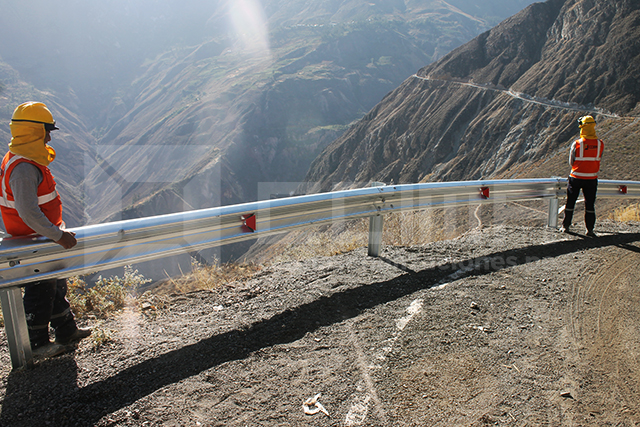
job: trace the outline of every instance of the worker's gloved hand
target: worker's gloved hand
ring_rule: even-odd
[[[60,245],[65,249],[69,249],[73,247],[77,244],[77,241],[75,237],[75,233],[66,231],[63,231],[63,235],[62,236],[59,240],[54,243],[56,243]]]

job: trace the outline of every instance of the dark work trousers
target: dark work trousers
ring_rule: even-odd
[[[576,202],[582,188],[585,201],[585,214],[584,219],[586,227],[588,231],[593,231],[596,219],[595,210],[595,203],[598,183],[597,179],[581,179],[569,177],[567,187],[567,199],[564,214],[563,227],[568,230],[571,225]]]
[[[54,329],[58,338],[70,336],[77,328],[68,300],[66,299],[67,287],[66,279],[52,279],[32,283],[25,285],[23,301],[32,349],[49,343],[49,325]]]

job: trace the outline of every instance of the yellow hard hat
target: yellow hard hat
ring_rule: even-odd
[[[594,118],[592,116],[588,115],[586,116],[580,117],[578,120],[578,124],[581,129],[584,125],[591,124],[595,124],[596,122]]]
[[[44,124],[45,130],[50,131],[59,129],[55,124],[51,111],[47,108],[45,104],[40,102],[25,102],[17,107],[14,112],[11,120],[14,122],[19,122],[24,121]]]

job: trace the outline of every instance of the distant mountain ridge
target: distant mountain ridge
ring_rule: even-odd
[[[637,84],[640,54],[640,3],[624,0],[550,0],[544,3],[536,3],[418,72],[385,98],[360,121],[334,142],[313,162],[301,191],[313,192],[365,185],[371,181],[403,183],[408,182],[441,181],[530,176],[536,167],[559,155],[564,162],[554,162],[553,175],[565,176],[568,144],[579,133],[574,120],[585,113],[592,113],[602,125],[622,120],[617,127],[630,123],[624,116],[637,116],[640,112],[640,88]],[[626,166],[618,169],[632,174],[609,179],[637,179],[637,154],[621,159]],[[607,164],[605,155],[603,174],[607,175]]]
[[[434,76],[450,73],[452,77],[465,78],[478,83],[490,83],[511,88],[516,91],[547,98],[584,104],[592,104],[624,115],[639,107],[640,89],[637,84],[640,61],[638,54],[640,50],[640,15],[638,3],[630,0],[614,1],[569,1],[551,0],[544,3],[531,5],[521,18],[512,17],[506,20],[497,28],[483,34],[437,63],[422,69],[419,75]]]

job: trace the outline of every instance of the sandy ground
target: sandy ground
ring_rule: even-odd
[[[545,228],[497,226],[474,230],[457,239],[420,246],[386,248],[380,258],[368,258],[364,249],[332,257],[282,263],[265,268],[252,279],[212,291],[201,291],[143,302],[102,324],[91,324],[105,338],[102,347],[89,340],[62,357],[39,362],[34,370],[11,372],[4,330],[0,339],[2,426],[400,426],[565,425],[640,426],[640,224],[598,223],[599,238],[561,234]],[[304,402],[317,396],[316,403]]]

